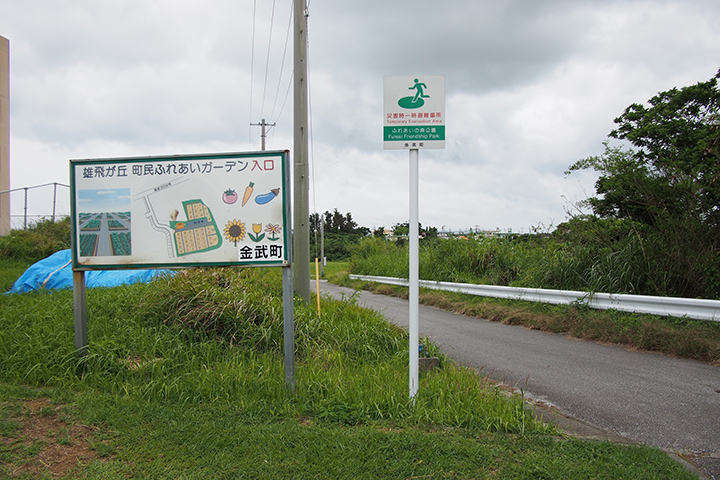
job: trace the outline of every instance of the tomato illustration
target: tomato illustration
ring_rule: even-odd
[[[238,200],[238,196],[234,189],[229,189],[224,192],[222,197],[223,201],[227,204],[233,204]]]

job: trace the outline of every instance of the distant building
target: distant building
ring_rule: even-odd
[[[9,114],[10,109],[9,84],[9,40],[0,35],[0,192],[6,192],[10,190],[10,132],[9,125],[10,121]],[[4,194],[0,193],[0,235],[5,235],[9,233],[11,228],[10,207],[10,192]]]

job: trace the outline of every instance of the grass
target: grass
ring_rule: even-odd
[[[377,313],[360,307],[351,299],[335,302],[324,297],[322,318],[300,300],[295,303],[297,378],[295,394],[284,387],[281,284],[278,269],[195,269],[147,284],[87,290],[89,354],[80,358],[73,346],[72,291],[0,295],[0,478],[372,478],[649,478],[687,479],[695,477],[656,448],[575,440],[538,421],[519,395],[511,395],[470,370],[455,365],[430,344],[431,353],[442,358],[439,369],[422,373],[420,391],[414,403],[407,397],[407,333],[389,324]]]
[[[450,292],[442,292],[420,288],[419,303],[432,306],[463,315],[472,316],[506,324],[518,325],[547,332],[563,333],[578,339],[624,345],[641,350],[658,352],[675,357],[698,360],[720,367],[720,322],[714,322],[622,312],[613,310],[602,311],[576,305],[552,305],[475,296]],[[408,298],[408,288],[351,280],[347,276],[338,283],[349,287],[368,290],[381,294]]]
[[[325,264],[324,270],[324,278],[321,274],[321,277],[332,281],[343,275],[347,273],[350,268],[349,262],[343,261],[330,261]],[[311,263],[310,267],[311,279],[316,280],[316,268],[315,263]],[[318,271],[320,268],[318,265]]]
[[[420,289],[420,302],[460,314],[551,332],[564,333],[579,339],[626,345],[637,349],[658,352],[677,357],[703,361],[720,367],[720,322],[707,321],[622,312],[613,310],[601,311],[578,305],[562,305],[554,306],[537,303],[481,297],[463,294]],[[357,261],[362,272],[369,275],[389,275],[407,278],[407,272],[400,271],[397,248],[388,242],[379,246],[368,242],[367,253],[358,248]],[[348,268],[345,273],[336,272],[334,282],[348,287],[370,290],[377,293],[408,298],[408,288],[351,280],[346,273],[357,268],[354,260],[345,264]],[[431,280],[440,280],[431,269],[420,278]],[[378,248],[391,251],[386,254],[377,252]],[[475,284],[477,278],[465,280]]]
[[[386,478],[506,478],[510,479],[567,478],[665,478],[680,479],[693,477],[659,451],[645,447],[630,447],[601,442],[588,442],[545,435],[525,435],[489,434],[457,428],[430,426],[407,427],[377,424],[346,425],[309,418],[264,420],[248,418],[231,405],[179,407],[175,405],[107,395],[76,394],[71,408],[76,419],[81,417],[100,426],[90,437],[88,455],[95,453],[93,459],[67,472],[70,478],[108,479],[115,478],[323,478],[327,479]],[[13,462],[29,464],[41,446],[24,450],[21,459]]]
[[[24,260],[11,259],[7,259],[2,262],[4,268],[0,268],[0,291],[5,292],[10,290],[14,283],[31,264],[32,263]]]

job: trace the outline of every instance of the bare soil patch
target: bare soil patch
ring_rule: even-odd
[[[94,434],[99,428],[74,422],[66,415],[64,406],[53,406],[48,399],[41,398],[22,401],[18,412],[2,419],[4,423],[14,428],[5,428],[0,434],[0,447],[5,454],[0,465],[0,471],[15,477],[25,476],[38,477],[49,474],[53,477],[62,477],[79,465],[86,464],[99,457],[98,452],[93,448]],[[7,407],[9,403],[3,402],[0,406]]]

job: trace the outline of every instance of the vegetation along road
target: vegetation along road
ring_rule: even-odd
[[[699,461],[714,470],[720,458],[720,368],[698,361],[673,358],[655,353],[632,351],[623,347],[576,340],[561,334],[554,334],[467,317],[420,305],[420,336],[426,336],[446,354],[457,361],[482,370],[483,374],[523,390],[530,399],[551,404],[562,413],[636,441],[676,452],[699,456]],[[381,311],[390,321],[408,328],[408,304],[406,300],[365,292],[354,293],[352,289],[322,282],[321,291],[336,297],[358,295],[358,304]]]

